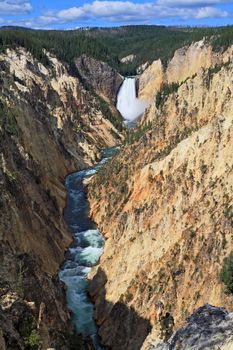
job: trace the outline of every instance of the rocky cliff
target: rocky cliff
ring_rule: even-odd
[[[171,60],[165,66],[160,59],[155,61],[149,66],[145,70],[139,77],[139,88],[138,93],[140,98],[150,101],[154,98],[155,94],[160,90],[162,86],[166,84],[179,83],[183,82],[197,73],[201,68],[206,69],[215,65],[227,62],[232,55],[232,47],[229,47],[225,52],[218,52],[214,51],[211,45],[204,39],[187,46],[176,50]]]
[[[137,130],[137,134],[129,138],[129,142],[104,170],[100,172],[90,185],[89,195],[92,215],[107,239],[100,265],[93,274],[89,290],[96,306],[95,316],[100,327],[99,333],[103,342],[112,349],[125,350],[148,349],[153,341],[160,338],[169,339],[173,332],[183,325],[185,318],[199,307],[207,303],[217,306],[223,306],[233,311],[233,297],[225,293],[224,285],[220,282],[219,274],[224,259],[232,249],[232,194],[233,172],[232,154],[233,146],[232,130],[233,86],[232,82],[233,70],[229,49],[216,66],[190,70],[186,73],[179,73],[182,77],[172,86],[162,88],[158,95],[156,88],[153,102],[143,117],[142,126]],[[184,76],[193,74],[190,78]]]
[[[92,86],[95,92],[107,99],[112,103],[115,104],[118,90],[123,81],[123,77],[112,68],[105,62],[101,62],[85,55],[81,55],[75,62],[77,68],[80,75],[85,82],[91,86]]]
[[[178,330],[166,343],[162,342],[152,345],[151,350],[173,350],[177,349],[184,350],[188,349],[191,350],[199,350],[203,349],[208,350],[231,350],[233,347],[233,334],[232,330],[233,316],[232,312],[229,314],[224,308],[217,308],[207,304],[195,311],[195,313],[188,318],[184,327]]]
[[[71,349],[73,345],[68,336],[72,331],[69,321],[69,314],[65,304],[64,286],[59,282],[56,272],[64,258],[64,252],[71,243],[71,237],[63,221],[62,214],[66,196],[63,183],[65,177],[68,173],[88,166],[97,160],[102,148],[111,146],[119,142],[121,135],[114,125],[115,116],[94,94],[85,88],[78,77],[69,73],[70,67],[60,62],[47,52],[48,62],[46,67],[23,49],[9,49],[0,55],[0,90],[0,186],[1,190],[0,205],[1,209],[0,228],[0,239],[1,243],[0,256],[1,265],[0,278],[0,349],[27,349],[40,346],[44,349],[52,347],[60,350]],[[117,126],[121,124],[117,116]]]

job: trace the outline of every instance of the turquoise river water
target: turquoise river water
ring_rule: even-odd
[[[93,305],[90,300],[87,293],[87,285],[88,287],[87,275],[90,271],[92,267],[98,263],[99,259],[103,252],[104,242],[104,238],[96,225],[89,217],[89,206],[84,189],[83,180],[95,174],[117,151],[117,147],[103,151],[102,160],[96,165],[85,170],[73,173],[66,177],[65,185],[67,192],[67,204],[64,213],[64,218],[73,236],[73,244],[66,254],[66,259],[60,270],[59,275],[60,279],[67,285],[67,301],[68,307],[71,313],[72,321],[77,331],[85,337],[91,337],[96,350],[100,350],[104,348],[100,346],[97,335],[97,329],[93,317]]]

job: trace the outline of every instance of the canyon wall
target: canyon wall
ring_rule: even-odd
[[[52,347],[61,350],[79,348],[81,340],[74,336],[70,338],[72,332],[65,300],[65,291],[56,274],[60,265],[64,259],[64,252],[73,240],[63,220],[62,214],[66,198],[64,179],[68,173],[91,165],[99,158],[101,149],[115,145],[121,139],[121,135],[114,125],[115,117],[119,127],[122,121],[111,112],[101,100],[83,85],[79,77],[70,74],[70,67],[60,62],[52,55],[47,52],[48,62],[47,66],[43,65],[23,49],[9,49],[0,55],[0,87],[1,91],[0,104],[0,186],[1,190],[0,205],[1,209],[0,226],[0,239],[1,243],[0,256],[1,265],[0,278],[0,347],[12,350],[26,349],[34,344],[45,349]]]
[[[152,101],[155,95],[161,88],[164,84],[180,83],[196,74],[201,68],[206,69],[215,65],[227,62],[230,57],[231,59],[233,47],[229,47],[224,53],[215,52],[210,44],[204,39],[189,46],[184,47],[177,50],[172,58],[167,64],[166,66],[159,60],[155,61],[145,69],[143,73],[139,77],[139,86],[138,93],[140,98],[148,101]]]
[[[93,58],[89,57],[85,55],[81,55],[75,62],[77,68],[80,75],[85,82],[92,86],[95,92],[102,96],[109,101],[116,104],[116,98],[119,88],[123,81],[123,77],[112,68],[105,62],[101,62]]]
[[[119,154],[89,184],[89,194],[92,218],[96,221],[106,238],[105,249],[98,268],[89,276],[91,280],[89,290],[96,306],[95,317],[100,327],[99,334],[104,344],[115,350],[149,349],[153,343],[161,338],[166,341],[184,322],[187,316],[199,307],[207,303],[233,310],[233,297],[225,292],[224,286],[220,280],[219,275],[224,259],[232,249],[232,195],[233,173],[232,153],[233,147],[233,118],[232,114],[233,102],[233,66],[230,48],[211,68],[211,62],[204,67],[197,67],[199,60],[194,60],[195,69],[189,66],[189,72],[184,71],[185,61],[177,74],[178,83],[171,89],[161,89],[159,96],[155,87],[153,102],[144,115],[136,136],[130,138]],[[198,55],[200,44],[198,43],[191,47],[197,47],[197,54],[191,53],[194,57]],[[179,51],[171,62],[177,59]],[[204,51],[210,52],[208,46]]]

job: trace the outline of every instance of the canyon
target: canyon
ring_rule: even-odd
[[[46,48],[43,52],[43,64],[38,55],[23,47],[7,47],[0,55],[0,135],[0,167],[1,205],[0,232],[1,247],[0,296],[0,348],[4,350],[32,349],[81,350],[105,349],[120,350],[188,350],[215,349],[230,350],[233,345],[233,299],[220,277],[221,268],[232,250],[233,224],[232,208],[233,166],[232,160],[233,136],[233,80],[232,45],[218,51],[205,38],[177,49],[165,63],[163,59],[141,62],[140,75],[125,77],[108,63],[86,53],[77,55],[71,64]],[[121,64],[131,64],[138,56],[129,52]],[[126,126],[122,116],[132,122],[133,128]],[[102,158],[105,149],[110,151],[110,159]],[[120,150],[114,156],[111,152],[117,144]]]
[[[89,292],[95,304],[95,317],[103,344],[112,349],[150,349],[154,342],[162,338],[168,341],[169,337],[183,325],[186,317],[205,304],[209,304],[219,307],[223,306],[232,311],[232,296],[226,293],[219,276],[224,259],[232,251],[232,152],[233,148],[232,139],[232,47],[220,55],[214,53],[210,47],[198,42],[175,53],[163,74],[150,74],[154,70],[161,69],[161,62],[153,62],[139,78],[139,95],[150,97],[155,90],[151,105],[145,112],[140,122],[141,134],[129,137],[128,142],[117,156],[101,171],[95,176],[88,192],[91,205],[91,216],[97,223],[106,240],[105,248],[99,264],[90,275]],[[219,349],[222,344],[216,342],[210,349]],[[168,344],[164,348],[172,349],[177,347]],[[224,347],[230,340],[230,336],[225,339]],[[194,64],[190,65],[191,57],[195,57]],[[198,339],[193,349],[198,349]],[[183,349],[181,341],[178,348]]]
[[[68,310],[66,306],[64,286],[60,283],[57,273],[60,265],[64,259],[64,252],[72,242],[72,237],[65,224],[62,213],[65,206],[66,196],[64,185],[64,179],[67,174],[76,170],[85,168],[96,162],[103,148],[115,145],[122,138],[121,134],[105,115],[102,111],[103,102],[86,89],[78,78],[69,74],[68,67],[51,54],[47,53],[50,64],[50,69],[43,65],[22,47],[17,49],[8,49],[0,55],[1,75],[1,164],[0,168],[1,206],[0,232],[1,246],[1,299],[0,320],[2,349],[27,349],[34,342],[42,345],[42,349],[53,347],[61,349],[71,349],[75,336],[71,337],[73,331]],[[109,111],[109,115],[120,124],[120,116]],[[81,342],[78,336],[77,343]]]

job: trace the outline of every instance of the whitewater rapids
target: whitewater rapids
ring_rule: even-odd
[[[60,279],[66,284],[67,290],[67,301],[68,307],[71,312],[72,321],[77,331],[82,334],[84,338],[89,336],[92,340],[93,344],[95,350],[103,350],[104,348],[100,346],[97,334],[97,328],[93,316],[94,307],[87,293],[87,287],[88,285],[87,276],[93,266],[97,264],[103,252],[104,243],[104,239],[101,233],[93,222],[89,219],[89,208],[83,183],[84,179],[94,175],[117,151],[117,147],[104,150],[102,160],[96,165],[85,170],[79,171],[67,176],[65,183],[67,194],[67,204],[64,213],[64,218],[73,236],[73,244],[66,254],[66,259],[59,272]]]

